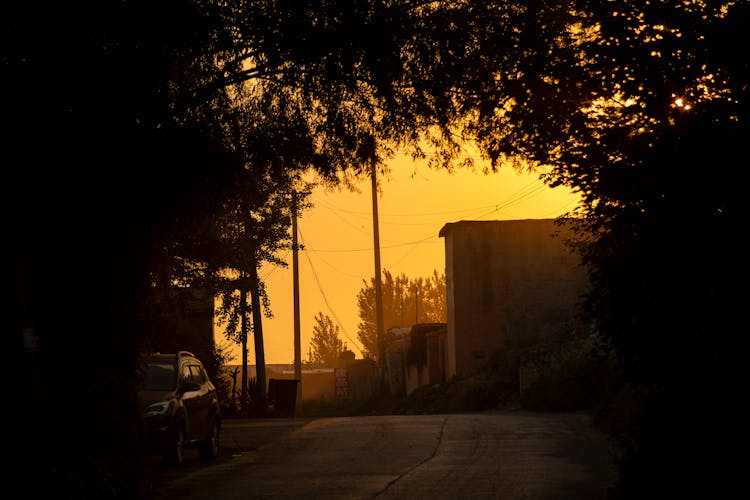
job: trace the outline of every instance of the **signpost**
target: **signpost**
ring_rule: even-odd
[[[348,372],[348,368],[334,368],[335,392],[335,397],[337,401],[348,401],[350,396],[350,390]]]

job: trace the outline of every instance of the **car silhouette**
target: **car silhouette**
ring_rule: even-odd
[[[200,456],[205,459],[212,459],[218,456],[220,449],[221,423],[217,391],[200,360],[188,351],[180,351],[173,354],[151,354],[143,357],[143,376],[139,396],[141,406],[145,449],[160,454],[168,465],[182,465],[184,450],[189,447],[196,447]]]

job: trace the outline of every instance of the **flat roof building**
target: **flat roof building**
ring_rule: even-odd
[[[588,287],[588,278],[579,256],[563,243],[572,233],[569,227],[558,225],[555,218],[499,221],[463,221],[446,224],[438,234],[445,238],[447,325],[445,348],[446,377],[474,373],[487,362],[492,352],[510,346],[534,342],[559,332],[575,321],[577,305]]]

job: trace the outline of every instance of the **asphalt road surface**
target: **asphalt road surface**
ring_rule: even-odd
[[[616,474],[606,438],[589,425],[589,415],[582,413],[546,414],[517,410],[468,414],[375,416],[312,419],[250,420],[227,420],[224,431],[224,456],[215,463],[207,463],[188,457],[185,466],[160,476],[154,493],[162,500],[212,499],[498,499],[605,499]]]

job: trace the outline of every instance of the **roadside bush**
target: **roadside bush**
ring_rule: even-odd
[[[515,386],[505,377],[498,373],[490,372],[486,373],[480,373],[474,376],[462,378],[454,378],[447,386],[444,397],[438,399],[433,410],[440,413],[447,412],[482,411],[496,408],[504,404],[511,403],[517,399]]]
[[[613,362],[596,355],[595,351],[585,339],[577,338],[558,344],[540,346],[534,354],[527,355],[524,362],[534,367],[535,379],[525,387],[520,396],[521,405],[526,409],[540,411],[571,411],[596,409],[612,393],[615,381]]]
[[[415,390],[395,407],[395,411],[399,413],[429,414],[483,411],[516,404],[518,400],[518,391],[517,362],[513,355],[507,352],[498,351],[492,355],[487,365],[480,371],[474,375],[463,377],[456,376],[444,383],[421,387]]]
[[[614,377],[612,363],[596,356],[594,351],[583,338],[569,337],[544,344],[538,343],[532,345],[516,346],[494,352],[482,370],[470,376],[456,376],[443,383],[424,386],[416,389],[408,396],[398,397],[387,394],[377,394],[363,402],[336,403],[323,400],[303,402],[303,414],[307,416],[363,415],[372,414],[430,414],[471,412],[514,407],[520,407],[536,411],[561,411],[596,410],[611,393]],[[545,363],[541,363],[536,380],[521,393],[519,370],[523,360],[538,358],[545,358]]]

